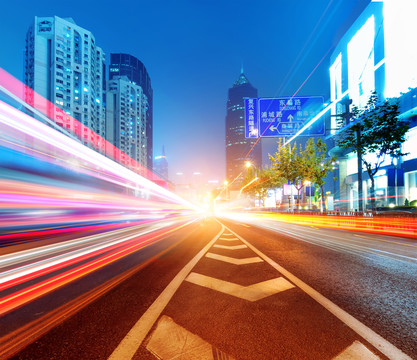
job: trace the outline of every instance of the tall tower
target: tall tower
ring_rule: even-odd
[[[230,190],[237,190],[241,188],[242,183],[246,169],[244,168],[245,161],[250,161],[255,167],[260,168],[262,165],[262,154],[260,141],[255,145],[256,139],[249,139],[245,138],[245,119],[244,98],[257,98],[257,89],[251,85],[242,70],[240,75],[228,92],[226,123],[226,178],[231,185]]]
[[[146,116],[148,109],[148,101],[146,95],[143,94],[143,90],[139,85],[135,84],[125,76],[115,76],[108,81],[106,95],[106,140],[122,151],[122,154],[114,148],[106,151],[106,155],[120,163],[143,175],[142,169],[139,165],[147,168],[147,157],[146,148],[147,144],[146,131]]]
[[[27,102],[36,108],[42,110],[59,125],[77,136],[86,145],[97,150],[103,151],[104,146],[100,142],[100,137],[105,137],[105,118],[104,95],[105,71],[105,55],[101,48],[96,46],[94,37],[91,32],[76,25],[72,18],[55,17],[35,17],[34,22],[29,28],[26,38],[25,61],[25,84],[35,91],[29,91],[25,94]],[[73,119],[77,120],[87,128],[81,128]],[[48,102],[36,95],[38,94],[57,107],[50,106]]]
[[[145,149],[147,161],[146,165],[149,170],[153,170],[153,92],[151,84],[151,80],[146,68],[142,62],[132,55],[120,53],[117,54],[111,53],[111,62],[109,70],[109,79],[111,80],[116,76],[126,76],[132,83],[141,87],[145,96],[147,97],[148,107],[146,114],[145,126],[146,128],[146,145]]]

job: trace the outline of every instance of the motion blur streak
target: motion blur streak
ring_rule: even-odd
[[[338,229],[364,232],[377,234],[402,236],[417,239],[417,219],[413,218],[389,217],[385,216],[381,217],[373,216],[375,217],[349,216],[335,215],[331,216],[327,215],[311,215],[297,214],[263,213],[250,214],[236,213],[223,213],[222,216],[244,221],[267,219],[281,222]]]
[[[20,284],[23,288],[0,298],[0,315],[36,298],[122,258],[156,241],[169,233],[189,224],[190,222],[183,219],[183,223],[179,225],[168,224],[164,223],[138,233],[136,229],[125,229],[124,232],[134,233],[117,238],[114,233],[106,233],[107,240],[100,236],[92,236],[86,239],[73,240],[69,243],[41,247],[35,251],[28,251],[23,254],[11,254],[0,257],[1,270],[0,283],[0,291],[11,290]],[[44,280],[26,285],[29,280],[44,278],[48,275],[58,273]],[[9,270],[5,270],[11,265],[15,265]],[[91,246],[85,245],[91,242]]]
[[[45,116],[46,112],[31,108],[18,94],[20,84],[0,69],[0,88],[3,92],[0,104],[0,315],[4,316],[21,307],[55,290],[95,272],[120,260],[129,259],[129,255],[165,239],[166,235],[195,221],[198,217],[198,207],[152,181],[162,180],[141,166],[137,166],[134,171],[103,155],[109,150],[114,154],[114,149],[103,139],[93,134],[99,145],[100,153],[83,145],[81,134],[70,134]],[[126,269],[135,268],[168,247],[169,242],[148,252],[145,259],[126,261]],[[103,278],[117,278],[120,274],[109,271]],[[85,290],[90,291],[96,284],[87,284]],[[82,124],[78,123],[77,128],[85,130]],[[53,309],[41,309],[46,312]]]

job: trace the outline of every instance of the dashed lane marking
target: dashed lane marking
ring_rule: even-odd
[[[214,347],[203,339],[187,330],[174,322],[172,318],[164,315],[159,321],[155,330],[152,334],[146,348],[149,351],[159,359],[164,360],[172,360],[176,359],[187,360],[193,360],[197,359],[202,360],[235,360],[220,350]]]
[[[233,296],[250,301],[256,301],[275,294],[296,287],[284,278],[282,277],[269,280],[248,286],[243,286],[204,275],[193,272],[192,271],[185,280],[191,283]]]
[[[152,327],[174,294],[192,269],[218,239],[224,230],[224,227],[221,223],[221,231],[195,256],[174,278],[136,323],[117,347],[113,352],[108,359],[111,360],[127,360],[132,359],[137,350]]]
[[[247,246],[243,244],[241,245],[236,245],[232,246],[226,245],[218,245],[216,244],[212,246],[216,248],[218,248],[231,250],[246,249],[247,247]]]
[[[364,345],[360,342],[356,340],[353,344],[348,347],[341,353],[332,359],[335,360],[378,360],[381,359],[372,352]]]
[[[255,257],[239,259],[221,255],[216,254],[212,253],[207,253],[205,257],[209,258],[226,262],[237,265],[243,265],[247,264],[263,262],[263,260],[259,257]]]

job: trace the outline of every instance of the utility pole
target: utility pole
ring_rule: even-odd
[[[362,169],[362,162],[361,139],[361,128],[359,123],[354,125],[356,129],[356,139],[357,151],[358,183],[358,211],[363,213],[363,201],[362,196],[363,192]],[[350,111],[350,106],[352,103],[352,99],[346,98],[338,102],[345,106],[345,112],[339,115],[340,116],[345,119],[345,125],[349,125],[351,118],[352,113]]]

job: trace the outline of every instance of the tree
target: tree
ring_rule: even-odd
[[[301,191],[304,186],[304,180],[306,179],[307,175],[308,164],[306,163],[302,153],[302,147],[298,152],[295,142],[292,148],[290,145],[284,147],[282,139],[279,139],[276,153],[273,155],[269,155],[271,162],[271,168],[292,184],[294,184],[298,192],[297,201],[297,208],[300,208],[300,195]]]
[[[273,189],[282,185],[284,181],[280,176],[270,168],[266,167],[262,169],[258,169],[256,175],[254,169],[250,167],[244,180],[244,184],[242,192],[253,197],[257,197],[262,204],[264,204],[265,197],[267,196],[269,189]]]
[[[308,139],[304,153],[303,151],[304,162],[308,165],[307,172],[307,176],[309,180],[320,188],[321,194],[321,200],[322,204],[321,209],[324,209],[324,188],[325,179],[330,171],[332,170],[333,165],[336,160],[336,157],[327,158],[327,148],[325,143],[319,138],[315,144],[313,137]]]
[[[371,199],[372,209],[375,210],[375,175],[379,170],[387,155],[396,158],[407,154],[401,152],[401,145],[406,139],[406,134],[409,128],[409,120],[399,120],[399,108],[397,99],[390,99],[378,104],[378,98],[375,91],[370,97],[364,109],[356,111],[353,121],[341,130],[336,141],[339,147],[362,155],[361,160],[366,169],[371,181]],[[375,162],[366,157],[367,154],[374,154],[376,158]],[[357,171],[362,172],[362,168]]]

